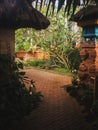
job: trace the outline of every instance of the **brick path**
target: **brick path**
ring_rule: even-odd
[[[47,72],[40,70],[31,69],[26,71],[29,78],[33,78],[38,91],[42,91],[41,92],[44,96],[43,100],[38,108],[32,111],[32,114],[28,117],[26,117],[20,126],[20,130],[91,130],[91,128],[90,124],[85,121],[84,116],[81,112],[81,111],[83,108],[83,106],[79,106],[74,98],[73,98],[65,91],[63,86],[71,83],[71,77],[69,76],[61,75],[53,73]],[[18,128],[17,130],[19,130]]]

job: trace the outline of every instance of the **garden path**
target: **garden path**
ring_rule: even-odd
[[[44,97],[38,108],[33,110],[31,115],[30,116],[25,118],[20,124],[20,130],[91,130],[91,124],[87,123],[85,119],[83,113],[81,113],[83,106],[80,106],[75,99],[70,96],[66,91],[64,88],[64,86],[71,83],[71,76],[69,75],[62,75],[41,70],[35,69],[30,69],[26,70],[26,75],[30,78],[32,78],[35,82],[36,87],[39,92],[40,90]]]

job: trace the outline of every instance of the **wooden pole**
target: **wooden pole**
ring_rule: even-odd
[[[96,77],[97,76],[92,76],[91,78],[94,82],[94,104],[97,99],[98,101],[98,88],[97,87],[98,81]]]
[[[4,28],[0,29],[0,54],[9,54],[14,55],[15,51],[15,30],[11,29],[4,29],[6,28],[2,29]]]

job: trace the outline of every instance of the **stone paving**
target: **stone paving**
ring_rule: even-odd
[[[83,106],[80,106],[75,99],[70,96],[66,91],[64,88],[64,86],[71,83],[71,76],[67,75],[62,75],[54,73],[44,71],[35,69],[27,69],[26,72],[27,76],[35,81],[35,84],[38,91],[42,91],[41,92],[43,95],[44,96],[42,101],[37,109],[33,110],[32,109],[32,114],[28,117],[25,118],[20,124],[20,128],[16,129],[19,130],[92,130],[92,126],[85,120],[83,113],[80,112],[83,110]]]

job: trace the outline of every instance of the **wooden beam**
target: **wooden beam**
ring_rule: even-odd
[[[98,19],[94,19],[96,20],[91,20],[79,21],[77,25],[83,27],[83,26],[94,25],[98,25]]]

